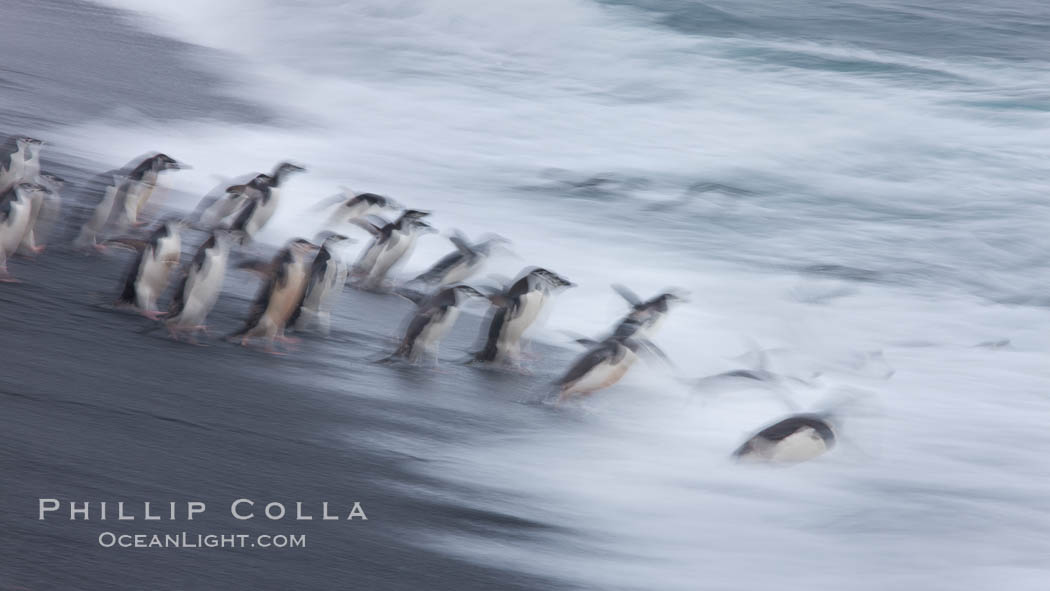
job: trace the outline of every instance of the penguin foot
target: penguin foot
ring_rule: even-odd
[[[108,251],[108,247],[103,244],[99,244],[97,243],[92,245],[95,250],[100,254],[104,254]]]
[[[302,339],[295,337],[291,337],[282,335],[275,338],[276,341],[284,344],[293,345],[301,343]]]
[[[22,283],[22,281],[9,274],[0,274],[0,283]]]
[[[152,310],[142,310],[141,314],[147,318],[156,321],[161,317],[165,315],[165,313],[160,311]]]
[[[31,247],[30,250],[33,254],[37,255],[43,253],[46,249],[46,245],[36,245],[38,246]]]

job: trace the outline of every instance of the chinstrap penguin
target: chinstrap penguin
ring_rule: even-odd
[[[242,328],[226,338],[230,340],[238,340],[242,346],[247,346],[251,339],[262,338],[266,341],[265,350],[270,353],[279,354],[274,347],[275,341],[290,342],[294,340],[284,336],[285,329],[291,317],[299,307],[306,288],[309,275],[308,255],[319,248],[303,238],[292,239],[265,268],[256,268],[268,278],[260,289],[254,302],[249,316]]]
[[[434,368],[438,366],[438,353],[440,341],[454,324],[459,315],[462,304],[470,297],[486,297],[481,293],[468,285],[458,285],[441,289],[432,295],[421,298],[412,298],[418,305],[405,331],[398,349],[384,361],[402,359],[414,364],[421,363],[427,355],[432,356]]]
[[[449,239],[457,249],[441,258],[425,272],[417,276],[413,281],[435,286],[442,286],[462,282],[474,275],[481,269],[494,247],[498,245],[507,243],[507,239],[497,236],[490,237],[472,245],[461,233],[453,233]]]
[[[9,192],[0,198],[0,281],[7,282],[14,282],[18,281],[9,273],[7,266],[8,260],[17,250],[22,241],[31,221],[34,200],[43,198],[48,189],[42,185],[34,183],[19,183]]]
[[[169,305],[169,309],[164,322],[172,338],[179,340],[184,336],[191,342],[195,343],[196,334],[202,331],[207,332],[206,319],[217,301],[223,286],[232,243],[235,239],[235,234],[223,229],[214,230],[201,245],[187,267]]]
[[[484,344],[482,348],[474,353],[472,361],[487,363],[501,363],[512,362],[521,368],[521,340],[524,333],[535,321],[549,296],[556,289],[574,286],[572,282],[548,270],[541,268],[534,268],[525,272],[505,290],[488,294],[494,310],[483,333]]]
[[[426,232],[432,232],[433,228],[421,219],[430,213],[412,209],[404,211],[394,222],[388,223],[380,218],[370,216],[366,218],[355,218],[352,222],[372,234],[373,239],[360,256],[354,266],[353,271],[357,286],[366,289],[377,289],[381,288],[387,275],[392,268],[404,260],[410,254],[419,235]]]
[[[136,249],[138,253],[125,275],[122,290],[117,301],[117,305],[134,307],[146,317],[156,320],[161,314],[157,307],[157,301],[168,287],[173,269],[178,266],[181,255],[181,229],[185,226],[185,222],[169,219],[159,223],[157,227],[145,241],[131,238],[113,239],[111,243],[122,244]]]
[[[790,416],[763,429],[750,438],[733,453],[733,457],[742,462],[795,463],[805,461],[821,455],[832,448],[836,442],[835,431],[827,414],[804,413]]]
[[[293,327],[297,330],[307,330],[315,327],[322,334],[326,335],[330,332],[331,312],[335,297],[342,292],[348,273],[348,268],[337,251],[338,246],[353,240],[342,234],[329,233],[319,241],[320,246],[311,263],[306,287],[300,304],[289,320],[289,327]]]

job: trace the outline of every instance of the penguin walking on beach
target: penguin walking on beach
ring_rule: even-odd
[[[748,439],[732,454],[735,459],[746,462],[789,463],[797,463],[818,457],[833,448],[837,439],[830,417],[827,413],[802,413],[789,416],[763,429]]]
[[[421,219],[430,213],[412,209],[404,211],[394,222],[387,223],[380,218],[358,218],[351,221],[355,224],[364,229],[373,235],[373,240],[366,248],[354,265],[353,272],[358,280],[358,285],[365,289],[377,289],[381,287],[390,270],[405,259],[410,254],[419,235],[425,232],[432,232],[433,228]]]
[[[663,322],[669,310],[671,303],[684,301],[684,297],[673,291],[665,292],[644,301],[630,289],[622,285],[615,284],[611,287],[627,301],[631,308],[630,312],[619,322],[613,332],[614,336],[625,338],[632,336],[636,333],[644,337],[651,337]]]
[[[398,348],[391,356],[383,360],[387,362],[402,359],[414,364],[422,362],[425,356],[430,355],[436,368],[438,364],[438,352],[440,341],[454,324],[459,315],[462,304],[471,297],[486,297],[481,293],[468,285],[457,285],[442,289],[429,297],[409,298],[416,302],[417,308],[409,323]]]
[[[34,138],[19,135],[9,137],[0,148],[0,196],[11,190],[18,184],[24,182],[34,183],[40,171],[40,161],[39,152],[43,142]]]
[[[189,168],[165,154],[157,153],[137,160],[131,165],[119,170],[112,170],[98,175],[88,183],[85,193],[85,199],[91,209],[73,242],[75,247],[104,249],[101,238],[111,229],[118,231],[140,225],[138,218],[140,211],[153,193],[159,174],[165,171]]]
[[[620,381],[634,363],[638,360],[641,350],[657,353],[666,360],[666,356],[653,344],[647,340],[614,335],[600,342],[592,342],[578,341],[592,347],[574,362],[567,371],[556,383],[559,391],[557,403],[560,404],[574,397],[589,395],[596,391],[609,387]]]
[[[190,217],[195,225],[202,228],[214,228],[222,225],[224,221],[232,221],[231,217],[238,213],[249,200],[247,192],[239,190],[229,191],[230,187],[237,188],[248,184],[260,174],[253,173],[234,179],[225,179],[218,185],[208,192],[200,201]]]
[[[8,272],[7,261],[17,250],[30,224],[34,199],[43,199],[43,194],[49,190],[44,186],[34,183],[18,183],[6,195],[0,196],[0,282],[14,282],[18,281]]]
[[[325,223],[325,228],[336,229],[356,219],[372,214],[378,214],[383,210],[397,208],[398,204],[391,198],[373,193],[365,193],[355,194],[344,188],[342,193],[320,201],[312,208],[319,211],[330,210]]]
[[[51,229],[57,221],[61,208],[61,201],[60,192],[64,184],[64,180],[54,175],[48,174],[37,174],[38,183],[48,190],[41,192],[37,192],[32,201],[32,209],[30,219],[18,252],[28,256],[38,254],[45,249],[47,239]]]
[[[243,194],[244,201],[230,229],[241,232],[248,238],[253,238],[269,221],[276,211],[279,204],[282,185],[291,173],[306,171],[304,167],[287,162],[283,162],[275,167],[274,172],[268,175],[258,175],[247,184],[228,187],[227,194]]]
[[[133,307],[148,318],[155,320],[162,314],[157,308],[157,301],[167,288],[170,281],[172,270],[178,266],[181,255],[181,230],[185,225],[182,221],[170,220],[161,221],[146,241],[130,238],[121,238],[110,241],[137,249],[138,253],[125,275],[122,290],[117,301],[117,305]]]
[[[110,222],[116,231],[121,231],[139,226],[145,223],[140,221],[139,217],[156,190],[159,173],[164,171],[184,169],[189,167],[178,162],[166,154],[158,153],[144,160],[134,167],[126,177],[124,189],[120,194],[121,200],[111,215]]]
[[[442,286],[462,282],[474,275],[481,269],[495,246],[506,243],[507,239],[497,236],[493,236],[472,245],[462,234],[455,231],[449,238],[457,250],[443,257],[423,273],[417,276],[413,281],[433,286]]]
[[[297,238],[289,242],[287,246],[277,253],[271,262],[265,265],[257,265],[253,268],[268,278],[259,291],[252,307],[250,315],[241,329],[228,336],[228,340],[239,339],[241,346],[247,346],[250,340],[256,338],[266,338],[266,352],[278,354],[274,346],[275,341],[290,342],[294,340],[284,336],[284,332],[289,320],[298,308],[306,289],[309,276],[308,255],[319,248],[305,239]]]
[[[490,294],[489,298],[495,308],[483,333],[484,346],[473,355],[472,362],[493,363],[501,363],[512,362],[521,368],[521,340],[524,333],[537,318],[546,301],[556,289],[574,286],[572,282],[546,269],[534,268],[526,271],[504,291]]]
[[[207,332],[206,319],[217,301],[223,286],[232,243],[234,237],[232,233],[223,229],[213,230],[210,236],[198,249],[194,257],[188,265],[171,301],[164,323],[173,339],[178,340],[185,334],[191,343],[196,344],[196,334],[202,331]]]
[[[311,263],[307,285],[300,304],[290,318],[288,324],[298,330],[307,330],[315,327],[326,336],[330,331],[331,311],[335,298],[341,293],[348,275],[348,268],[336,251],[337,246],[351,240],[345,235],[330,233],[320,241],[320,246]]]

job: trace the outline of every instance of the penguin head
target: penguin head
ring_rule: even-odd
[[[426,222],[419,219],[411,219],[409,221],[408,228],[415,233],[421,234],[426,233],[436,233],[437,231],[435,228]]]
[[[164,153],[158,153],[153,158],[153,169],[158,172],[166,170],[173,170],[186,169],[190,168],[189,166],[179,162]]]
[[[65,180],[55,175],[46,173],[39,175],[41,183],[53,192],[56,192],[64,186]]]
[[[357,196],[371,205],[378,208],[392,208],[397,207],[397,203],[391,198],[373,193],[363,193]]]
[[[48,192],[48,189],[44,186],[40,184],[31,182],[23,182],[16,185],[16,196],[24,195],[28,196],[38,192]]]
[[[221,227],[213,230],[212,235],[215,239],[217,243],[228,246],[232,246],[234,244],[243,244],[249,235],[243,230],[236,230],[226,227]]]
[[[576,285],[564,277],[543,268],[536,268],[529,273],[530,275],[539,279],[546,283],[549,286],[553,288],[569,287],[573,287]]]
[[[16,139],[16,143],[19,148],[29,152],[37,150],[42,146],[43,142],[40,140],[27,136],[18,136]]]
[[[307,171],[305,167],[288,162],[282,162],[277,166],[276,171],[281,173],[285,173],[302,172]]]
[[[25,139],[27,143],[27,153],[35,157],[38,156],[44,142],[41,140],[29,137],[26,137]]]
[[[485,298],[487,296],[476,289],[470,286],[463,284],[457,285],[452,288],[457,297],[457,301],[473,297]]]
[[[297,172],[302,172],[307,171],[305,167],[285,161],[278,164],[270,176],[270,183],[273,187],[279,185],[286,175]]]
[[[233,185],[225,188],[225,192],[233,194],[243,194],[249,189],[254,189],[261,190],[264,188],[268,187],[272,180],[272,176],[265,174],[259,174],[245,184]]]
[[[303,238],[295,238],[290,241],[289,248],[293,254],[299,257],[304,257],[313,252],[317,251],[320,247]]]
[[[315,236],[314,243],[323,245],[327,247],[328,246],[345,243],[352,243],[357,241],[342,234],[329,231],[324,231]]]
[[[686,302],[688,301],[685,295],[681,292],[674,290],[669,290],[663,293],[654,298],[654,303],[661,305],[661,307],[666,309],[670,303]]]
[[[402,212],[396,223],[401,223],[421,220],[422,218],[430,215],[430,213],[426,211],[411,209],[407,209]]]

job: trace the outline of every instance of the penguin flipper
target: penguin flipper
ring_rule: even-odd
[[[314,211],[320,211],[345,202],[350,198],[352,194],[344,188],[342,193],[322,199],[309,208]]]
[[[476,253],[473,248],[464,235],[458,231],[453,231],[449,238],[450,242],[465,256],[472,256]]]
[[[611,286],[613,290],[628,302],[632,307],[636,307],[642,304],[641,298],[634,292],[622,284],[612,284]]]
[[[378,236],[384,227],[390,223],[378,216],[370,216],[372,215],[361,218],[354,218],[349,222],[365,230],[373,236]]]
[[[275,266],[273,262],[261,259],[254,259],[239,263],[236,268],[248,271],[255,273],[264,278],[268,278],[273,275]]]
[[[402,286],[394,289],[393,293],[412,302],[417,306],[419,306],[429,297],[425,293]]]

